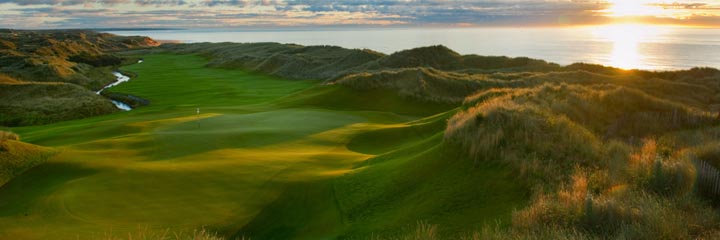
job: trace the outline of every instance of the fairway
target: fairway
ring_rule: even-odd
[[[124,236],[141,228],[190,232],[204,227],[225,236],[258,236],[252,239],[310,239],[367,236],[376,232],[392,233],[419,221],[438,223],[451,232],[477,229],[484,223],[509,220],[511,211],[524,205],[527,199],[527,190],[513,179],[507,167],[498,165],[477,166],[444,146],[442,138],[446,120],[455,110],[431,106],[376,91],[356,92],[337,86],[319,86],[319,81],[294,81],[236,70],[205,67],[207,60],[195,55],[154,54],[143,56],[145,62],[121,68],[138,75],[130,81],[109,89],[114,92],[131,94],[149,100],[150,105],[126,112],[42,126],[13,128],[26,142],[58,149],[59,153],[47,163],[29,171],[0,188],[0,239],[92,239],[110,235]],[[366,105],[374,100],[386,100],[386,104]],[[339,93],[343,93],[343,100],[334,99]]]

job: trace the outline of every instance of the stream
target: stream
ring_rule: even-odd
[[[95,93],[99,95],[103,92],[102,91],[111,87],[116,86],[122,83],[127,82],[131,79],[127,76],[115,70],[112,74],[116,77],[116,81],[112,83],[107,85],[101,89]],[[132,107],[122,102],[114,100],[111,99],[111,101],[117,108],[122,110],[124,111],[128,111],[132,110]],[[142,63],[144,61],[139,59],[138,63]]]

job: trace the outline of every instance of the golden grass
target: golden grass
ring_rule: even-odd
[[[657,86],[650,86],[648,80],[629,75],[620,77],[600,76],[594,80],[556,80],[536,86],[531,85],[486,89],[469,96],[464,100],[465,109],[449,119],[444,140],[478,161],[497,161],[507,163],[515,168],[520,179],[534,186],[534,199],[529,206],[514,213],[512,226],[506,229],[492,229],[469,235],[476,239],[689,239],[717,236],[719,228],[717,211],[695,192],[696,171],[693,161],[698,158],[717,163],[718,151],[713,139],[719,135],[714,127],[718,122],[709,105],[694,97],[684,99],[672,94],[674,88],[676,94],[693,92],[710,100],[713,94],[705,91],[714,84],[699,86],[697,81],[687,82],[657,80]],[[566,73],[551,73],[531,76],[541,79],[551,75],[561,76]]]
[[[10,140],[19,141],[20,139],[19,135],[16,134],[11,132],[4,131],[0,131],[0,141]]]
[[[116,235],[111,232],[102,234],[104,235],[96,239],[105,240],[226,240],[226,238],[220,236],[216,233],[203,228],[194,230],[190,232],[178,231],[172,231],[168,229],[161,231],[155,230],[145,227],[140,227],[137,231],[124,234]],[[248,238],[243,237],[232,240],[250,240]]]
[[[34,167],[43,163],[51,156],[55,154],[55,150],[26,143],[20,142],[20,137],[16,134],[10,132],[0,131],[0,187],[15,177]]]

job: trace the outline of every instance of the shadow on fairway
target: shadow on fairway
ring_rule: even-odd
[[[217,149],[236,148],[254,148],[296,140],[315,134],[349,125],[355,123],[365,121],[365,118],[349,114],[320,110],[298,109],[285,109],[275,111],[247,114],[228,114],[179,124],[169,128],[164,128],[154,132],[153,136],[155,147],[142,154],[151,155],[157,160],[164,160],[202,153]]]
[[[61,186],[73,180],[88,176],[98,171],[69,163],[46,163],[30,170],[22,175],[9,182],[0,189],[0,216],[4,217],[7,216],[26,214],[34,203],[50,195]]]

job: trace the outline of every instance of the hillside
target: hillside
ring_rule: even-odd
[[[0,105],[0,126],[14,126],[42,124],[117,112],[108,99],[90,95],[95,91],[116,80],[111,72],[123,62],[122,58],[112,55],[115,51],[159,46],[158,42],[146,37],[125,37],[85,30],[19,30],[1,29],[0,34],[0,89],[3,101]]]
[[[225,68],[234,68],[263,73],[290,79],[326,79],[335,77],[342,74],[352,68],[382,58],[384,54],[368,50],[348,49],[332,46],[304,46],[292,44],[266,43],[220,43],[216,44],[206,43],[198,43],[194,44],[166,44],[161,47],[162,50],[186,54],[190,53],[203,55],[211,59],[209,66]]]
[[[450,71],[473,70],[495,70],[534,71],[548,71],[561,69],[559,65],[540,60],[521,57],[519,58],[513,58],[498,56],[462,55],[442,45],[422,47],[400,51],[384,57],[375,61],[366,63],[365,65],[358,67],[358,70],[391,69],[402,68],[412,68],[419,67]]]
[[[85,118],[119,111],[111,102],[99,95],[75,84],[57,82],[37,83],[21,82],[17,81],[10,83],[4,83],[0,84],[0,124],[8,126],[19,126],[44,124],[81,118]]]
[[[45,162],[50,156],[54,155],[54,153],[51,149],[30,144],[21,142],[18,136],[12,133],[0,131],[0,187],[14,178],[26,171]]]
[[[63,82],[76,84],[93,90],[97,90],[113,80],[109,67],[120,65],[119,59],[112,59],[111,52],[136,48],[141,48],[159,46],[158,42],[146,37],[126,37],[86,30],[6,30],[0,30],[0,73],[22,80],[37,82]],[[98,61],[105,57],[106,61]]]
[[[705,139],[716,134],[718,122],[716,113],[694,108],[681,103],[655,97],[636,89],[609,84],[575,85],[562,84],[546,84],[532,88],[486,90],[467,99],[467,109],[452,117],[445,132],[445,138],[448,143],[456,146],[477,162],[501,162],[514,166],[519,178],[532,183],[543,190],[537,192],[530,206],[515,213],[512,228],[492,238],[543,236],[553,238],[589,239],[595,237],[643,239],[691,238],[716,234],[717,210],[707,202],[716,198],[703,193],[703,178],[696,178],[696,161],[716,161],[708,157]]]

